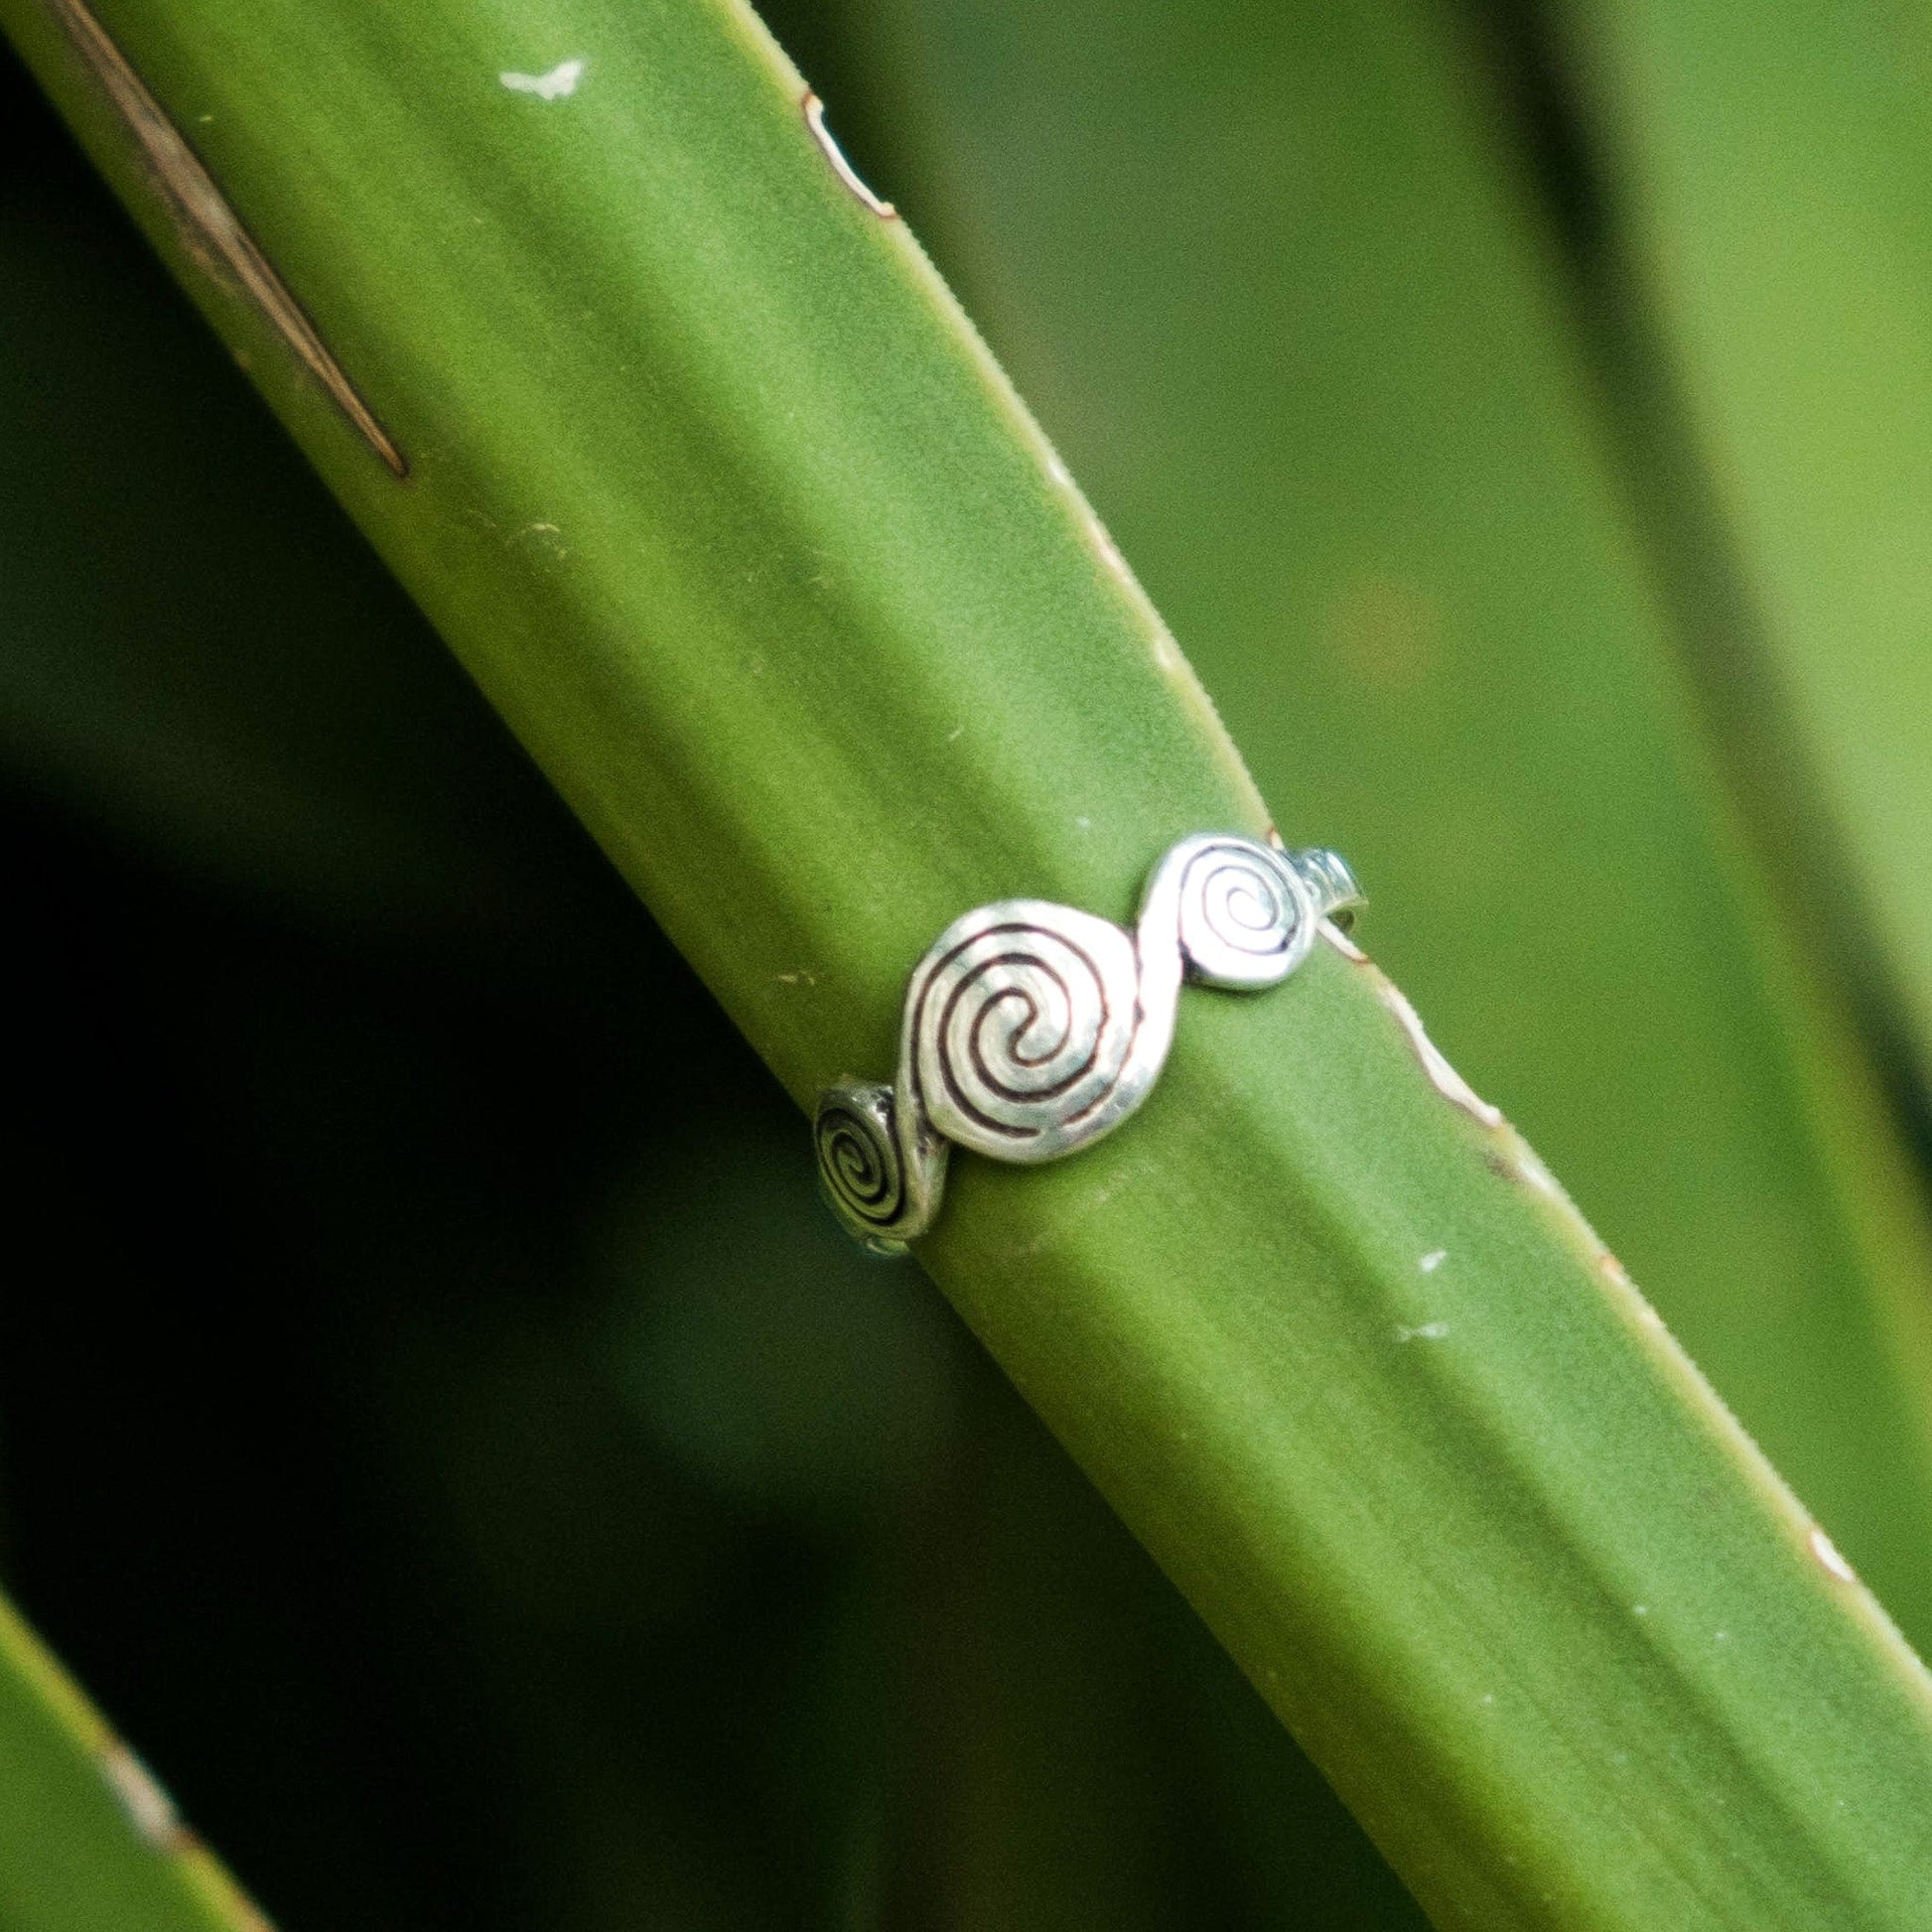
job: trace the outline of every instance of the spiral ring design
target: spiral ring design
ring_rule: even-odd
[[[1244,839],[1206,837],[1184,841],[1164,860],[1162,870],[1178,870],[1177,937],[1191,978],[1206,984],[1237,990],[1277,984],[1303,962],[1311,947],[1320,916],[1311,885],[1301,872],[1272,851]]]
[[[854,1095],[845,1095],[820,1107],[815,1122],[816,1153],[825,1183],[847,1217],[872,1229],[889,1230],[902,1220],[904,1208],[904,1169],[891,1128],[889,1089],[874,1089],[870,1101]]]
[[[924,1229],[936,1209],[946,1167],[947,1145],[910,1115],[904,1117],[914,1132],[902,1135],[893,1087],[852,1085],[831,1089],[821,1096],[813,1125],[821,1188],[846,1228],[868,1245],[886,1253],[901,1252],[908,1236]]]
[[[1121,928],[1092,915],[1042,901],[1008,901],[970,913],[950,927],[915,973],[908,997],[907,1033],[918,1097],[939,1135],[997,1159],[1029,1163],[1051,1159],[1090,1139],[1093,1116],[1106,1107],[1128,1067],[1138,1027],[1139,969],[1134,941]]]
[[[1286,853],[1237,834],[1185,838],[1168,852],[1150,877],[1134,932],[1087,912],[1044,900],[1005,899],[967,913],[942,932],[910,976],[902,1017],[898,1076],[893,1087],[852,1083],[828,1089],[819,1100],[814,1133],[822,1188],[846,1227],[877,1251],[897,1252],[928,1226],[939,1205],[949,1143],[1004,1162],[1030,1164],[1062,1158],[1110,1131],[1140,1106],[1162,1069],[1173,1038],[1182,978],[1223,988],[1254,989],[1280,982],[1306,960],[1321,916],[1346,913],[1361,897],[1343,861],[1329,852]]]

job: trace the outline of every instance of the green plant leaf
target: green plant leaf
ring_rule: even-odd
[[[637,1150],[618,1233],[587,1244],[618,1271],[617,1354],[551,1265],[525,1286],[536,1323],[483,1348],[469,1327],[504,1290],[502,1257],[572,1237],[487,1190],[509,1223],[468,1229],[448,1198],[422,1214],[430,1161],[463,1174],[530,1097],[501,1076],[460,1109],[396,1037],[368,1064],[332,1034],[325,1095],[300,1053],[280,1101],[303,1125],[260,1116],[276,1057],[253,1002],[275,1000],[257,962],[210,1009],[249,1042],[250,1144],[301,1144],[300,1177],[326,1215],[335,1274],[301,1291],[401,1419],[383,1463],[385,1493],[424,1497],[396,1538],[415,1568],[453,1545],[471,1558],[433,1614],[456,1712],[499,1714],[515,1733],[512,1819],[459,1877],[471,1899],[517,1874],[553,1915],[750,1921],[787,1910],[867,1924],[886,1895],[914,1920],[1051,1926],[1150,1919],[1170,1928],[1315,1910],[1322,1924],[1392,1925],[1401,1886],[1280,1725],[1036,1423],[1017,1428],[1011,1388],[976,1368],[969,1417],[934,1399],[930,1285],[869,1263],[827,1217],[797,1149],[797,1117],[773,1082],[713,1096],[718,1115]],[[516,1023],[592,999],[626,1042],[650,961],[598,918],[626,889],[565,848],[587,843],[305,465],[0,45],[0,414],[20,433],[0,441],[0,754],[21,792],[78,812],[191,895],[217,877],[217,917],[303,915],[293,943],[405,951],[436,977],[430,1008],[497,979],[502,939],[544,934],[542,991],[495,1011],[495,1054],[514,1060]],[[264,1846],[223,1801],[257,1774],[144,1710],[141,1734],[293,1923],[342,1907],[286,1863],[293,1833]],[[650,1492],[648,1454],[585,1453],[621,1389],[651,1447],[706,1483],[739,1590],[768,1603],[762,1641],[715,1597],[689,1627],[662,1607],[695,1568],[688,1497]],[[295,1800],[375,1891],[387,1890],[351,1825],[380,1796],[311,1745]],[[381,1336],[342,1334],[363,1304],[418,1310],[440,1267],[468,1269],[487,1251],[493,1275],[391,1364]],[[744,1573],[745,1509],[770,1534],[813,1543],[803,1580]],[[940,1492],[908,1501],[939,1432],[995,1488]],[[85,1479],[46,1442],[12,1461],[28,1492]],[[382,1145],[397,1059],[409,1058],[407,1156]],[[828,1526],[839,1549],[827,1645],[811,1587]],[[723,1750],[694,1806],[683,1714]],[[430,1810],[408,1827],[428,1870],[448,1848]],[[718,1024],[693,988],[687,1054],[713,1041]],[[225,1633],[223,1666],[257,1670],[245,1621]],[[148,1600],[155,1653],[190,1605]],[[435,1233],[397,1265],[395,1215]],[[913,1692],[903,1664],[959,1687],[951,1701]],[[804,1802],[811,1824],[775,1851],[767,1834]],[[389,1203],[373,1177],[403,1169],[410,1207]],[[752,1643],[766,1657],[762,1706],[740,1655]],[[599,1109],[563,1076],[578,1134]],[[15,1371],[39,1382],[60,1371],[30,1349]],[[1068,1710],[1104,1746],[1075,1746],[1059,1721]],[[352,1551],[337,1550],[351,1591],[370,1584]],[[572,1164],[595,1193],[604,1164],[580,1152]],[[991,1814],[1024,1823],[1025,1838],[977,1829]],[[232,1368],[272,1403],[253,1358]],[[588,987],[576,965],[611,952]],[[21,1581],[47,1587],[45,1552]],[[630,1086],[607,1059],[604,1093]],[[420,1723],[446,1736],[450,1705]]]
[[[971,1932],[1061,1932],[1140,1925],[1357,1928],[1386,1932],[1422,1923],[1419,1911],[1314,1771],[1172,1590],[1152,1587],[1144,1557],[1010,1391],[983,1372],[973,1379],[971,1436],[962,1445],[944,1502],[916,1555],[912,1718],[918,1728],[907,1863],[929,1886],[931,1901],[911,1918]]]
[[[945,919],[990,897],[1027,891],[1124,917],[1151,858],[1190,829],[1264,829],[1265,810],[1179,654],[900,225],[859,195],[812,132],[800,83],[746,12],[704,0],[415,7],[123,0],[101,18],[264,251],[251,258],[69,0],[5,0],[0,17],[337,491],[796,1098],[845,1073],[888,1071],[904,973]],[[1521,1143],[1428,1049],[1405,1003],[1336,936],[1286,989],[1249,999],[1190,994],[1165,1081],[1131,1129],[1061,1169],[1030,1173],[965,1162],[922,1259],[1294,1727],[1439,1919],[1531,1926],[1915,1924],[1932,1844],[1932,1701],[1921,1669]]]
[[[1685,416],[1650,454],[1681,487],[1680,523],[1710,522],[1728,549],[1707,590],[1707,674],[1737,759],[1808,875],[1796,889],[1812,916],[1830,922],[1838,966],[1865,979],[1915,1048],[1920,1082],[1932,1071],[1932,906],[1923,888],[1932,859],[1932,580],[1922,537],[1932,505],[1932,121],[1923,13],[1880,4],[1662,7],[1643,0],[1570,0],[1550,10],[1616,194],[1614,238],[1600,266],[1607,289],[1635,300],[1615,317]],[[1638,431],[1657,441],[1655,398],[1625,392]]]
[[[899,143],[932,161],[905,169],[986,310],[995,341],[1171,619],[1284,824],[1346,847],[1373,884],[1375,945],[1430,1017],[1431,1029],[1547,1155],[1724,1396],[1914,1636],[1932,1637],[1932,1253],[1914,1173],[1845,1010],[1811,970],[1815,932],[1793,929],[1735,834],[1613,467],[1552,258],[1474,50],[1421,5],[1027,5],[1024,0],[888,0],[861,10],[875,45],[874,93],[905,100]]]

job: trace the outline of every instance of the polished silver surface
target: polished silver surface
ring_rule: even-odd
[[[822,1189],[847,1228],[879,1253],[898,1253],[929,1226],[942,1197],[949,1143],[1013,1164],[1061,1159],[1108,1133],[1141,1106],[1172,1046],[1182,981],[1247,991],[1279,983],[1307,958],[1322,917],[1345,917],[1362,899],[1353,875],[1332,851],[1286,852],[1237,834],[1207,834],[1181,840],[1154,867],[1133,932],[1081,910],[1038,899],[1004,899],[967,912],[944,931],[911,973],[902,1018],[896,1085],[842,1084],[821,1094],[814,1125]]]

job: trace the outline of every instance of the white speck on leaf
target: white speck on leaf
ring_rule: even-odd
[[[1074,822],[1077,828],[1083,830],[1090,830],[1092,822],[1090,817],[1085,815],[1077,815]]]
[[[1439,1319],[1411,1327],[1399,1325],[1395,1330],[1398,1343],[1405,1343],[1418,1339],[1433,1340],[1445,1338],[1449,1333],[1449,1323]]]
[[[1420,1259],[1418,1265],[1422,1273],[1429,1274],[1435,1272],[1447,1257],[1448,1250],[1439,1248],[1423,1255]]]
[[[1637,1603],[1632,1606],[1634,1614],[1640,1617],[1647,1616],[1650,1612],[1649,1606],[1644,1603]]]
[[[118,1740],[104,1750],[99,1761],[101,1773],[141,1839],[156,1851],[171,1852],[181,1849],[187,1834],[172,1799],[137,1755]]]
[[[1132,583],[1132,574],[1121,551],[1098,517],[1089,512],[1087,518],[1088,535],[1104,564],[1117,577],[1126,582]]]
[[[574,94],[587,68],[587,59],[580,57],[566,60],[545,73],[531,74],[513,71],[501,71],[498,77],[502,86],[511,91],[529,94],[546,101],[553,101]]]
[[[1443,1096],[1487,1127],[1499,1127],[1504,1119],[1499,1109],[1479,1098],[1431,1040],[1412,1005],[1393,984],[1384,980],[1376,989],[1379,999],[1401,1025],[1433,1085]]]
[[[879,198],[856,172],[825,124],[823,103],[815,93],[808,90],[803,97],[803,112],[809,131],[844,186],[877,217],[888,220],[896,218],[896,206]]]
[[[1809,1536],[1809,1545],[1814,1557],[1829,1574],[1843,1582],[1852,1583],[1857,1581],[1856,1573],[1822,1529],[1814,1528]]]
[[[1541,1161],[1526,1148],[1519,1153],[1516,1163],[1517,1172],[1524,1181],[1560,1204],[1567,1204],[1567,1198],[1555,1177]]]

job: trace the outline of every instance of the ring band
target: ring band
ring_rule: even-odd
[[[1342,919],[1363,900],[1353,875],[1337,854],[1317,849],[1288,852],[1234,833],[1183,838],[1163,857],[1148,880],[1134,931],[1076,908],[1036,899],[1003,899],[968,912],[948,926],[912,971],[903,1006],[897,1073],[893,1086],[845,1082],[820,1094],[813,1132],[823,1193],[846,1228],[876,1253],[898,1254],[929,1227],[940,1205],[952,1143],[1007,1163],[1033,1164],[1061,1159],[1109,1133],[1144,1103],[1172,1046],[1182,981],[1248,991],[1280,983],[1306,959],[1324,916]]]

